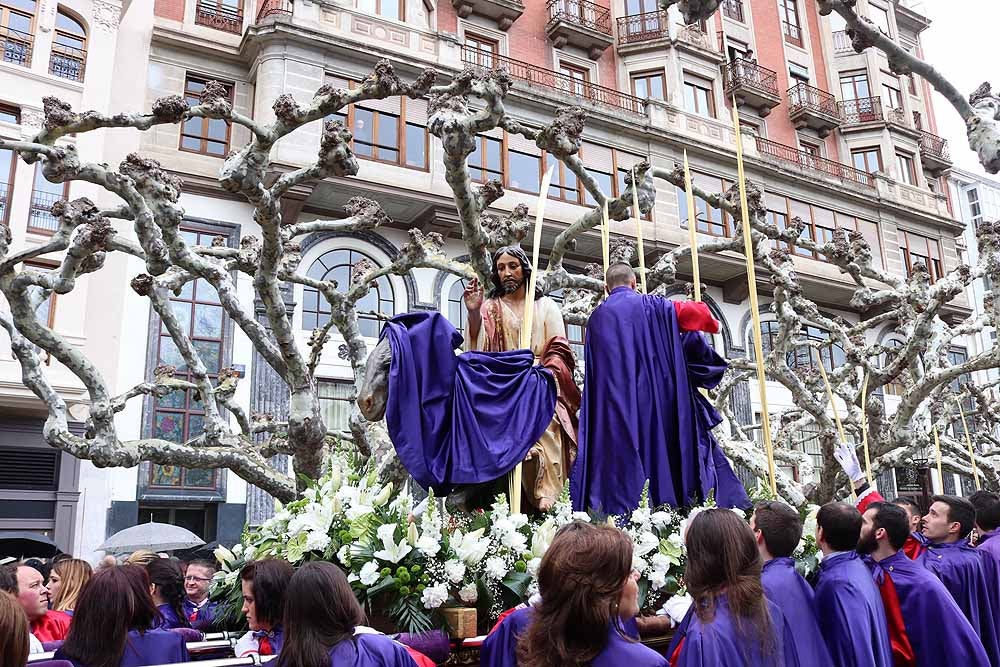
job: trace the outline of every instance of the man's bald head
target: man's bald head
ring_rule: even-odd
[[[608,268],[606,275],[606,288],[609,293],[615,288],[623,286],[627,286],[633,289],[636,289],[636,276],[634,271],[631,266],[625,263],[615,263]]]

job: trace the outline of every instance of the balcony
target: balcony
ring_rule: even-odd
[[[722,0],[721,5],[722,13],[724,17],[743,23],[745,22],[743,3],[742,0]]]
[[[836,31],[832,33],[834,51],[835,55],[855,54],[851,38],[846,31]]]
[[[669,39],[668,20],[667,11],[660,10],[652,12],[624,16],[617,19],[618,27],[618,41],[619,47]]]
[[[82,82],[84,78],[86,55],[86,50],[79,49],[59,44],[53,43],[50,57],[49,72],[58,77],[74,81]]]
[[[918,142],[923,166],[936,177],[951,167],[952,163],[949,153],[947,140],[926,131],[920,130]]]
[[[803,170],[810,171],[825,176],[833,177],[845,183],[852,183],[873,189],[876,187],[874,178],[870,173],[859,170],[854,167],[811,154],[812,153],[788,146],[758,136],[755,137],[757,150],[760,155],[784,162],[794,164]]]
[[[521,0],[452,0],[452,4],[459,17],[466,18],[473,14],[486,17],[495,21],[500,30],[505,31],[523,14],[525,8]]]
[[[547,0],[548,20],[546,27],[546,33],[556,48],[562,48],[568,44],[583,49],[592,60],[597,60],[601,55],[613,42],[610,10],[585,0]]]
[[[781,102],[777,87],[777,74],[772,70],[762,67],[754,61],[741,58],[737,58],[726,64],[724,72],[724,89],[727,98],[734,96],[738,105],[744,105],[756,108],[762,117],[766,117],[774,107],[778,106]]]
[[[641,115],[646,115],[646,102],[639,98],[619,91],[576,79],[567,75],[503,56],[487,54],[473,47],[462,46],[462,59],[466,65],[478,68],[488,67],[506,70],[511,77],[580,98],[579,102],[590,102]]]
[[[800,83],[788,90],[789,112],[789,117],[796,129],[811,128],[816,130],[821,138],[828,136],[830,132],[841,124],[841,118],[840,111],[834,96],[829,93],[804,83]]]
[[[65,198],[63,196],[40,190],[33,190],[31,200],[27,227],[28,231],[38,232],[49,235],[58,229],[58,220],[51,212],[52,205]]]
[[[868,97],[841,101],[837,103],[844,126],[855,126],[886,122],[883,114],[881,97]]]
[[[291,18],[293,11],[293,0],[264,0],[258,11],[255,23],[259,23],[268,18],[275,17],[282,17]]]
[[[9,184],[4,182],[0,182],[0,224],[4,224],[6,221],[6,217],[8,204],[9,190]]]
[[[33,39],[31,34],[0,26],[0,42],[3,46],[3,61],[27,67],[31,66],[31,58]]]
[[[195,19],[196,24],[237,35],[241,35],[243,28],[243,14],[242,7],[232,7],[221,4],[216,0],[200,0],[197,5]]]

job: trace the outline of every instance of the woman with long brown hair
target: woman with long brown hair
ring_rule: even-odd
[[[484,642],[481,657],[482,667],[575,667],[580,666],[603,667],[666,667],[667,661],[657,653],[628,637],[625,627],[639,612],[637,576],[632,568],[633,550],[631,539],[616,527],[575,521],[559,530],[542,560],[538,572],[541,603],[519,610],[507,617]]]
[[[15,598],[4,591],[0,591],[0,667],[25,667],[29,653],[29,626],[27,617],[22,608]]]
[[[144,566],[151,583],[151,594],[159,614],[157,627],[167,630],[178,628],[187,628],[192,626],[184,613],[183,604],[185,597],[184,576],[178,563],[172,560],[163,558],[156,558]]]
[[[746,521],[729,509],[711,509],[699,513],[691,522],[686,535],[687,563],[684,579],[693,603],[683,636],[671,658],[674,667],[691,667],[705,665],[738,665],[748,667],[782,667],[799,664],[793,638],[779,607],[765,598],[761,580],[762,561],[754,535]]]
[[[84,586],[89,580],[93,572],[92,568],[89,563],[83,560],[74,558],[66,558],[55,563],[51,572],[47,586],[49,593],[51,609],[72,614],[77,600]]]

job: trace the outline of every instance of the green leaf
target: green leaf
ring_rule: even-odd
[[[368,597],[371,598],[386,590],[390,590],[396,586],[397,580],[391,576],[385,577],[374,585],[368,588]]]
[[[516,570],[508,573],[501,582],[502,585],[513,593],[517,598],[522,600],[526,597],[527,589],[531,582],[531,576],[526,572],[517,572]]]

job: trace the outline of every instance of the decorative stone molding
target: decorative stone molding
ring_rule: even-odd
[[[97,29],[106,32],[115,32],[118,30],[122,8],[120,2],[115,2],[111,0],[93,0],[91,24]]]

